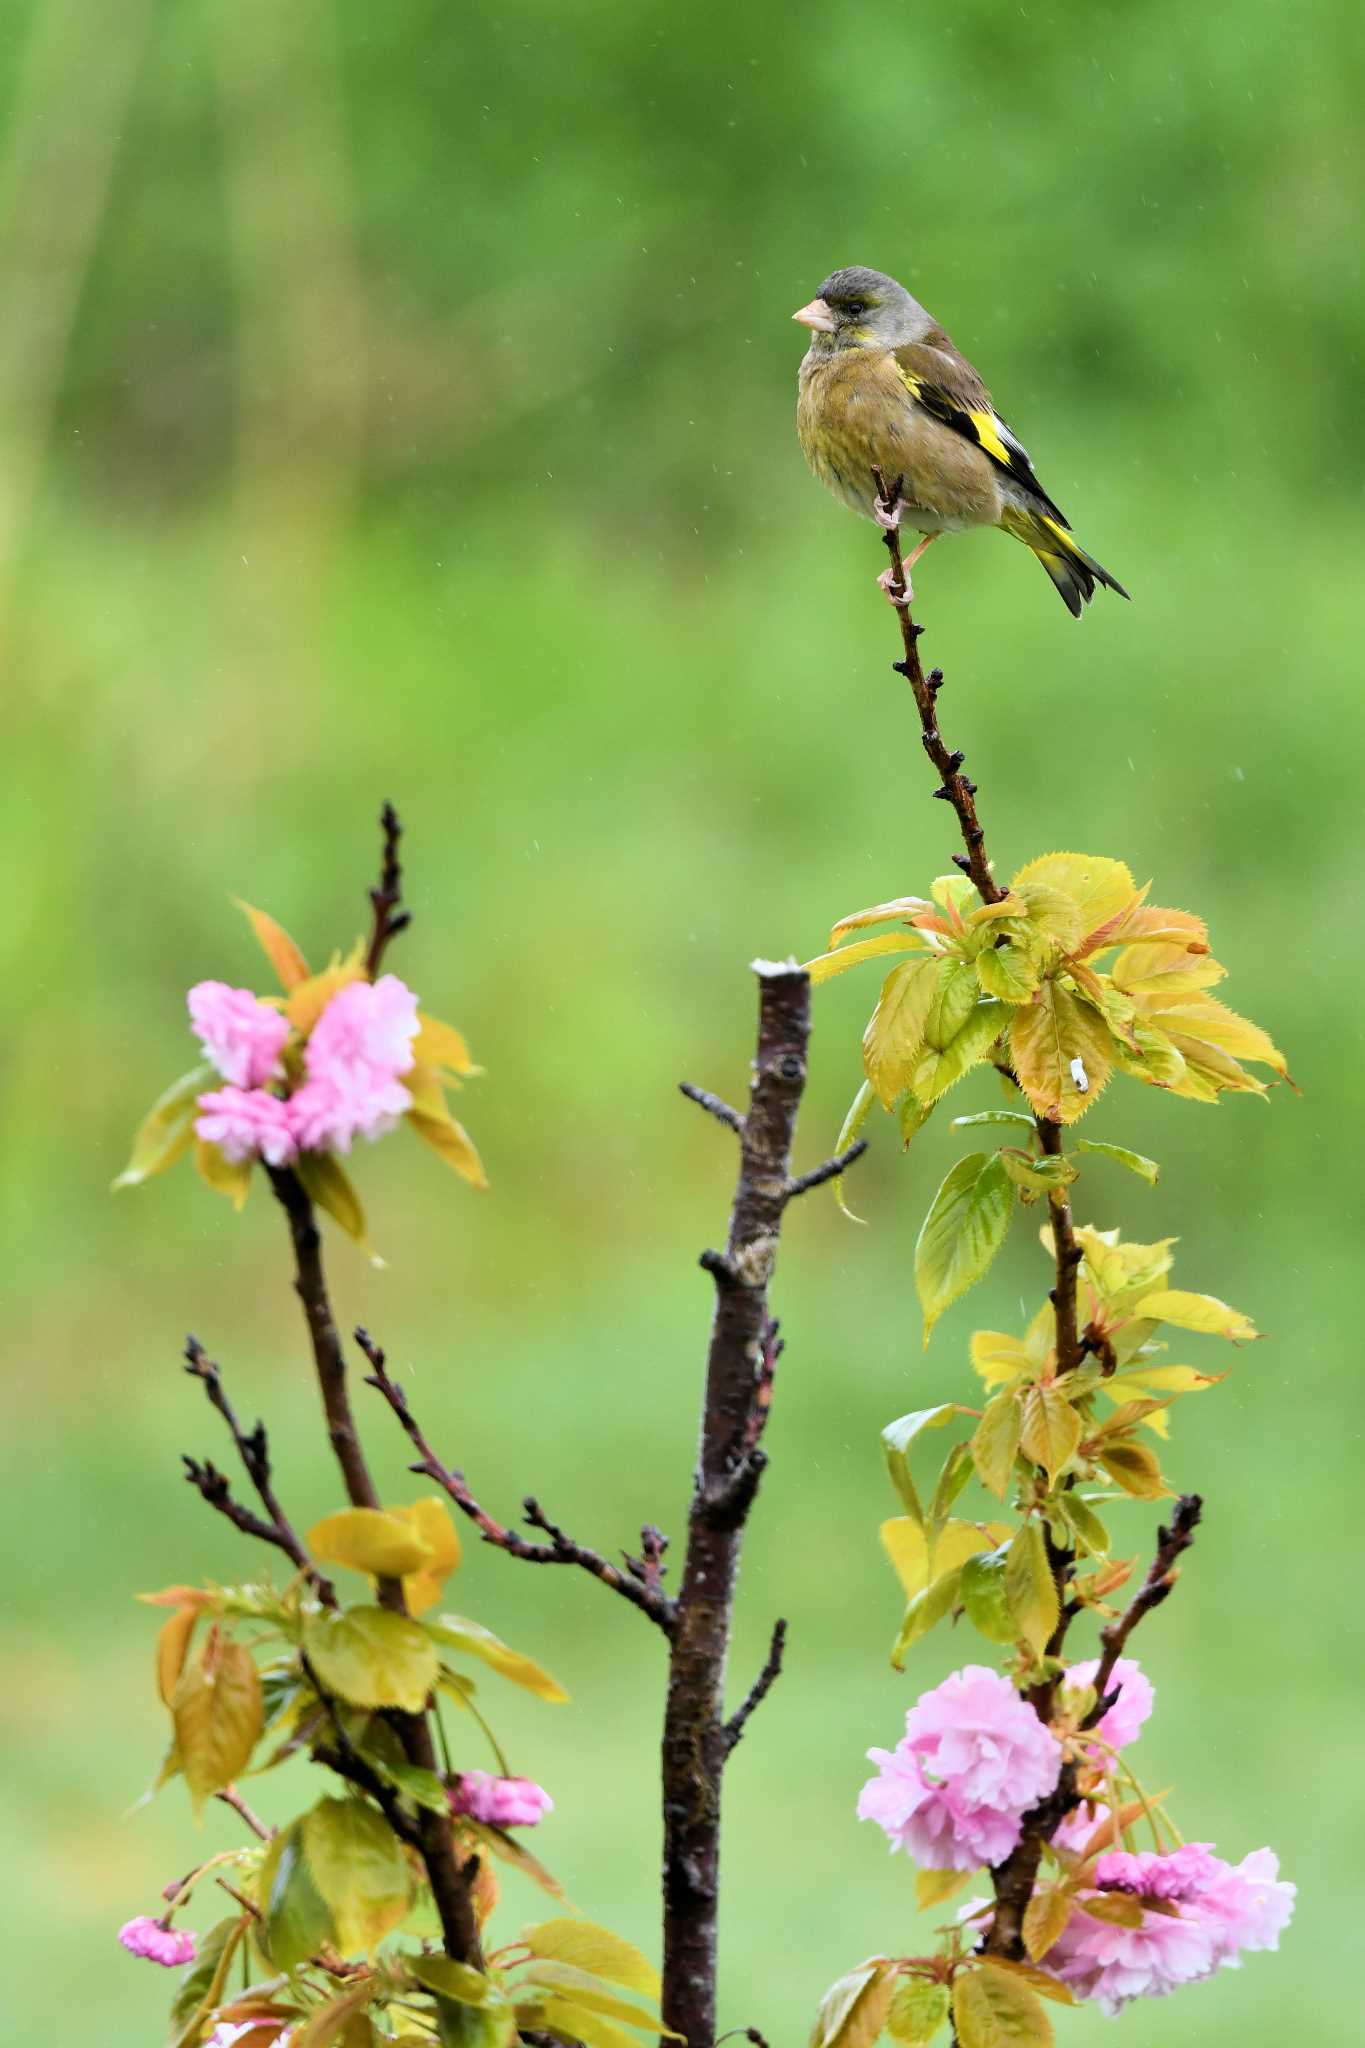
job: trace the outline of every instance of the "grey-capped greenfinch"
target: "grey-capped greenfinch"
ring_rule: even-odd
[[[1073,615],[1078,617],[1099,583],[1126,597],[1123,587],[1072,537],[1066,519],[1038,482],[1026,449],[998,413],[979,374],[932,316],[894,278],[857,265],[833,272],[793,318],[811,331],[811,343],[800,365],[797,415],[799,442],[813,471],[842,501],[886,527],[901,522],[925,536],[906,562],[906,600],[911,593],[908,568],[940,534],[993,525],[1022,541],[1037,556]],[[900,501],[893,509],[880,504],[872,470],[879,469],[889,491],[900,481]],[[893,597],[890,569],[878,580]]]

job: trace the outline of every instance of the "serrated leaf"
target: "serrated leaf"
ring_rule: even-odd
[[[306,1534],[305,1547],[317,1561],[345,1566],[378,1577],[400,1577],[423,1566],[429,1556],[427,1545],[411,1525],[388,1511],[365,1508],[348,1508],[320,1519]]]
[[[878,935],[836,950],[832,950],[804,964],[813,986],[817,986],[850,968],[877,957],[913,950],[923,952],[924,939],[916,932],[899,932]]]
[[[567,1701],[569,1695],[552,1676],[530,1658],[510,1648],[482,1624],[451,1614],[445,1614],[419,1624],[435,1642],[478,1659],[511,1681],[548,1702],[559,1703]]]
[[[244,912],[261,947],[285,990],[290,990],[309,976],[307,963],[300,949],[280,924],[266,913],[255,908],[241,899],[235,899],[239,908]]]
[[[1003,1501],[1010,1485],[1020,1441],[1022,1424],[1019,1398],[1014,1392],[1006,1391],[995,1396],[987,1405],[971,1441],[971,1449],[977,1472],[982,1484]]]
[[[1091,1106],[1104,1089],[1112,1068],[1113,1041],[1105,1024],[1093,1010],[1053,979],[1044,983],[1033,1000],[1012,1012],[1009,1028],[1011,1063],[1020,1085],[1039,1115],[1064,1123],[1073,1122]]]
[[[418,1955],[409,1959],[409,1967],[414,1977],[425,1987],[463,2004],[480,2007],[496,2003],[499,1997],[499,1987],[488,1975],[473,1966],[442,1955]]]
[[[1075,1150],[1101,1156],[1121,1165],[1154,1187],[1159,1179],[1160,1170],[1157,1162],[1137,1152],[1115,1144],[1081,1138],[1075,1141]]]
[[[405,1120],[418,1137],[427,1145],[454,1171],[471,1186],[482,1191],[489,1185],[486,1173],[473,1142],[458,1121],[448,1115],[443,1118],[415,1108],[407,1112]]]
[[[930,1910],[957,1895],[972,1880],[974,1873],[970,1870],[921,1869],[916,1874],[915,1886],[917,1907],[921,1910]]]
[[[135,1135],[127,1167],[112,1182],[112,1190],[138,1185],[172,1167],[189,1149],[194,1140],[194,1121],[200,1094],[219,1085],[219,1078],[211,1064],[202,1062],[169,1086],[151,1107]]]
[[[303,1850],[316,1888],[333,1915],[338,1945],[344,1955],[367,1954],[407,1915],[411,1889],[410,1869],[402,1845],[380,1812],[358,1798],[327,1798],[319,1802],[301,1821]]]
[[[645,2010],[605,1990],[588,1971],[558,1959],[536,1959],[523,1972],[519,1985],[537,1985],[584,2010],[653,2033],[661,2033],[668,2037],[681,2038],[662,2026],[657,2013]]]
[[[946,1985],[918,1977],[902,1978],[891,2003],[886,2020],[886,2032],[905,2048],[921,2048],[929,2042],[948,2017],[949,1995]]]
[[[363,1205],[352,1181],[334,1154],[327,1152],[300,1152],[294,1164],[294,1170],[313,1203],[331,1217],[372,1261],[377,1257],[369,1240]]]
[[[1224,978],[1227,971],[1206,952],[1202,954],[1191,953],[1185,944],[1163,941],[1153,941],[1126,946],[1118,955],[1109,970],[1114,986],[1132,995],[1184,995],[1208,989]]]
[[[924,1342],[944,1310],[960,1297],[986,1272],[1006,1236],[1013,1205],[1012,1188],[997,1156],[980,1153],[968,1154],[951,1169],[938,1190],[917,1239],[915,1258],[916,1287],[924,1315]]]
[[[875,905],[840,919],[831,929],[827,950],[833,951],[837,946],[841,936],[852,930],[862,929],[874,924],[896,920],[907,921],[933,908],[928,899],[915,896],[905,896]]]
[[[424,1624],[377,1606],[362,1605],[339,1612],[311,1616],[304,1625],[303,1648],[326,1691],[354,1705],[371,1708],[396,1707],[410,1713],[421,1713],[437,1678],[438,1657]]]
[[[1019,1976],[984,1962],[958,1975],[953,1984],[952,2011],[959,2048],[1052,2048],[1053,2032],[1049,2018],[1032,1987]]]
[[[834,1156],[842,1155],[859,1135],[869,1115],[876,1096],[870,1082],[864,1080],[860,1085],[846,1114],[834,1148]],[[849,1208],[843,1190],[844,1175],[840,1173],[832,1178],[831,1190],[838,1206],[850,1220],[860,1223],[865,1221]]]
[[[1043,1887],[1035,1890],[1025,1910],[1022,1926],[1024,1945],[1032,1960],[1039,1963],[1064,1932],[1072,1914],[1072,1901],[1065,1891],[1057,1887]]]
[[[218,1145],[196,1137],[194,1144],[194,1163],[201,1180],[212,1190],[227,1197],[239,1213],[244,1206],[250,1190],[252,1165],[250,1157],[239,1161],[229,1161]]]
[[[1099,1463],[1124,1492],[1135,1498],[1153,1500],[1165,1497],[1168,1493],[1156,1456],[1144,1445],[1132,1442],[1119,1442],[1102,1447],[1098,1454]]]
[[[588,1920],[557,1918],[524,1928],[520,1938],[533,1955],[571,1965],[657,2001],[662,1989],[659,1973],[645,1955],[628,1940]]]
[[[1141,1364],[1131,1369],[1126,1369],[1100,1382],[1099,1390],[1116,1403],[1144,1397],[1173,1398],[1204,1390],[1222,1382],[1227,1374],[1207,1374],[1185,1365]]]
[[[1108,1557],[1111,1541],[1108,1530],[1099,1517],[1075,1491],[1064,1491],[1058,1496],[1058,1505],[1070,1526],[1077,1547],[1088,1555],[1100,1558]]]
[[[961,1027],[940,1049],[926,1041],[914,1066],[909,1085],[920,1102],[931,1105],[968,1072],[983,1062],[1004,1028],[1010,1010],[995,999],[987,997],[973,1005]]]
[[[862,1037],[864,1069],[870,1085],[885,1108],[891,1110],[903,1089],[907,1087],[924,1038],[926,1019],[937,995],[941,962],[921,957],[904,962],[891,970],[884,982],[878,1003]]]
[[[203,1800],[230,1784],[247,1766],[264,1721],[260,1681],[253,1659],[244,1647],[223,1636],[216,1625],[211,1628],[197,1657],[182,1668],[170,1702],[176,1749],[197,1812]]]
[[[1077,1168],[1066,1158],[1054,1156],[1032,1157],[1010,1148],[1002,1148],[999,1156],[1011,1180],[1033,1193],[1060,1193],[1077,1178]]]
[[[841,1977],[823,1996],[810,2038],[810,2048],[872,2048],[883,2029],[896,1985],[894,1964],[878,1957]]]
[[[1011,894],[1031,888],[1048,888],[1060,892],[1077,906],[1080,933],[1093,934],[1133,907],[1139,892],[1129,869],[1119,860],[1060,851],[1034,859],[1017,872],[1010,883]]]
[[[1250,1318],[1213,1296],[1179,1290],[1159,1290],[1144,1297],[1134,1308],[1133,1313],[1197,1333],[1221,1336],[1237,1343],[1255,1341],[1260,1334]]]
[[[1009,1003],[1025,1002],[1038,987],[1041,971],[1041,963],[1037,950],[1028,946],[1007,943],[986,946],[975,956],[975,968],[980,986],[985,993]]]
[[[1057,1382],[1042,1382],[1029,1387],[1024,1393],[1021,1414],[1020,1447],[1035,1463],[1043,1467],[1051,1485],[1074,1453],[1082,1435],[1081,1419]]]
[[[316,1886],[307,1865],[302,1846],[302,1821],[293,1821],[268,1843],[258,1883],[258,1894],[263,1910],[263,1923],[260,1929],[270,1961],[280,1970],[290,1971],[336,1939],[332,1916]]]
[[[1028,1521],[1018,1530],[1010,1546],[1004,1577],[1005,1596],[1015,1627],[1016,1637],[1025,1641],[1038,1657],[1042,1655],[1058,1621],[1060,1609],[1056,1583],[1048,1559],[1043,1535],[1037,1521]]]
[[[997,1548],[972,1556],[963,1564],[959,1595],[967,1620],[988,1640],[999,1643],[1014,1643],[1020,1632],[1010,1611],[1006,1596],[1006,1569],[1011,1545],[1007,1542]]]
[[[1167,1032],[1179,1032],[1217,1048],[1229,1055],[1267,1065],[1284,1078],[1289,1079],[1285,1057],[1262,1029],[1207,993],[1149,998],[1143,1005],[1149,1018]]]

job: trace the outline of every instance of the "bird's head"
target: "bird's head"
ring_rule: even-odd
[[[932,323],[924,310],[903,287],[887,275],[860,265],[835,271],[823,281],[815,297],[792,317],[812,331],[812,351],[825,354],[850,349],[891,349],[919,339]]]

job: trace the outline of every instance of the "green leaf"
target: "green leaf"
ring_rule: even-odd
[[[942,1427],[958,1412],[957,1404],[950,1403],[906,1414],[885,1427],[881,1433],[882,1447],[891,1479],[908,1513],[920,1524],[924,1523],[924,1514],[911,1473],[908,1456],[910,1446],[925,1429]]]
[[[971,1451],[981,1483],[1003,1501],[1011,1482],[1021,1435],[1020,1400],[1014,1391],[1005,1391],[993,1397],[986,1407],[970,1442]]]
[[[1022,1127],[1031,1134],[1035,1131],[1034,1119],[1023,1112],[1003,1109],[991,1109],[952,1118],[952,1128],[959,1129],[993,1126]]]
[[[1077,1547],[1089,1555],[1102,1558],[1108,1556],[1111,1542],[1108,1530],[1102,1521],[1074,1490],[1060,1492],[1057,1503],[1071,1528]]]
[[[1052,2048],[1053,2030],[1045,2010],[1034,1991],[1021,1977],[982,1961],[977,1967],[957,1975],[952,1992],[952,2010],[959,2048]]]
[[[513,2005],[495,1989],[490,2001],[478,2007],[436,1994],[438,2038],[442,2048],[514,2048],[519,2033]]]
[[[219,1922],[199,1940],[196,1959],[179,1981],[171,2008],[166,2048],[187,2048],[199,2042],[203,2022],[219,2003],[234,1954],[251,1921],[248,1915],[234,1915]]]
[[[950,1995],[946,1986],[920,1977],[910,1977],[902,1980],[892,2000],[886,2019],[886,2032],[905,2048],[923,2048],[947,2019]]]
[[[958,1565],[939,1576],[926,1588],[911,1599],[906,1608],[901,1627],[891,1654],[893,1668],[901,1669],[908,1649],[935,1626],[951,1609],[956,1602],[963,1566]]]
[[[810,2039],[810,2048],[872,2048],[884,2026],[896,1985],[895,1966],[884,1958],[875,1958],[843,1976],[832,1985],[822,1999]]]
[[[927,1041],[909,1078],[909,1084],[917,1098],[925,1104],[932,1104],[969,1071],[984,1061],[990,1049],[1004,1028],[1010,1012],[1008,1006],[992,998],[986,998],[974,1005],[960,1029],[942,1048],[937,1049]]]
[[[339,1947],[343,1954],[369,1953],[405,1916],[410,1902],[410,1869],[402,1846],[385,1820],[372,1806],[357,1798],[327,1798],[319,1802],[302,1820],[302,1843],[310,1874],[333,1917]]]
[[[923,1311],[925,1345],[939,1316],[981,1277],[999,1251],[1008,1229],[1013,1203],[1011,1185],[997,1156],[972,1152],[957,1163],[940,1186],[920,1232],[915,1251],[915,1282]]]
[[[929,1527],[936,1536],[947,1521],[953,1506],[971,1477],[973,1469],[972,1455],[968,1444],[960,1441],[950,1451],[941,1470],[929,1509]]]
[[[1076,1450],[1082,1434],[1081,1418],[1056,1381],[1036,1383],[1025,1391],[1022,1406],[1020,1448],[1030,1458],[1044,1469],[1051,1485]]]
[[[1005,1594],[1017,1638],[1023,1639],[1038,1656],[1042,1655],[1059,1619],[1059,1599],[1042,1532],[1037,1522],[1029,1520],[1017,1533],[1011,1543],[1005,1571]]]
[[[246,1769],[264,1721],[261,1685],[253,1659],[244,1647],[226,1638],[213,1626],[196,1657],[181,1669],[170,1703],[177,1753],[197,1811],[205,1798],[221,1790]]]
[[[641,2048],[638,2039],[605,2016],[587,2008],[572,1998],[551,1996],[544,2001],[536,2025],[553,2033],[558,2038],[585,2044],[585,2048]]]
[[[1004,1148],[998,1153],[1007,1173],[1016,1184],[1035,1193],[1053,1193],[1062,1191],[1077,1178],[1077,1169],[1068,1159],[1053,1156],[1031,1157],[1013,1148]]]
[[[375,2038],[367,2014],[374,1992],[374,1985],[368,1979],[347,1987],[312,2012],[304,2023],[291,2030],[288,2037],[289,2048],[331,2048],[332,2043],[340,2043],[342,2048],[371,2048]]]
[[[1014,1643],[1019,1633],[1009,1609],[1006,1596],[1006,1573],[1010,1542],[997,1548],[969,1558],[963,1566],[960,1587],[960,1600],[968,1619],[981,1635],[996,1643]]]
[[[664,2029],[657,2014],[634,2005],[612,1993],[606,1992],[590,1973],[570,1963],[548,1959],[536,1959],[524,1970],[520,1983],[537,1985],[589,2012],[602,2015],[648,2032],[671,2034],[672,2030]]]
[[[511,1681],[550,1703],[564,1703],[570,1696],[552,1676],[530,1658],[510,1648],[481,1624],[456,1615],[444,1614],[437,1619],[425,1619],[420,1625],[433,1640],[455,1650],[475,1657]]]
[[[490,1977],[472,1966],[441,1955],[420,1955],[410,1958],[409,1966],[415,1978],[425,1987],[466,2005],[482,2007],[498,2003],[499,1988]]]
[[[567,1963],[657,2001],[662,1992],[659,1972],[638,1948],[612,1931],[586,1920],[557,1918],[523,1929],[520,1939],[535,1956]]]
[[[1237,1343],[1255,1341],[1260,1335],[1251,1319],[1214,1296],[1180,1290],[1160,1290],[1144,1297],[1131,1312],[1136,1316],[1160,1321],[1194,1332],[1221,1336]]]
[[[887,1111],[893,1108],[897,1097],[907,1085],[924,1040],[926,1018],[939,993],[941,961],[920,956],[895,966],[885,979],[879,1000],[865,1031],[863,1041],[864,1068],[869,1083]]]
[[[863,1080],[846,1114],[834,1147],[835,1156],[841,1155],[857,1138],[867,1120],[876,1097],[870,1082]],[[843,1173],[833,1177],[831,1186],[834,1197],[839,1207],[849,1219],[861,1223],[865,1221],[849,1208],[843,1190]]]
[[[199,1095],[221,1082],[213,1066],[205,1061],[178,1079],[157,1099],[135,1135],[128,1164],[111,1185],[114,1190],[137,1185],[171,1167],[189,1149],[194,1137],[193,1126]]]
[[[264,1922],[261,1930],[269,1958],[279,1970],[291,1971],[325,1945],[335,1943],[336,1933],[331,1913],[313,1881],[303,1850],[302,1822],[296,1820],[276,1835],[267,1848],[260,1878],[259,1896],[264,1902]]]
[[[439,1659],[425,1626],[379,1606],[361,1605],[340,1612],[315,1615],[304,1624],[303,1647],[325,1690],[352,1704],[369,1708],[396,1707],[411,1713],[421,1712],[436,1680]]]
[[[1075,1150],[1101,1156],[1121,1165],[1154,1187],[1159,1179],[1160,1170],[1157,1162],[1135,1151],[1114,1144],[1082,1138],[1075,1141]]]
[[[1153,1500],[1165,1497],[1169,1490],[1165,1485],[1157,1458],[1145,1445],[1126,1441],[1119,1441],[1103,1447],[1097,1455],[1104,1469],[1126,1493],[1135,1498]]]
[[[294,1171],[314,1203],[332,1217],[372,1261],[378,1261],[369,1239],[363,1207],[354,1185],[334,1154],[327,1152],[300,1152],[294,1164]]]

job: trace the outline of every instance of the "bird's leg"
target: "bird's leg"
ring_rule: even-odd
[[[899,527],[903,514],[910,509],[905,500],[898,495],[893,503],[888,503],[878,495],[873,504],[873,517],[884,531],[894,531]]]
[[[901,568],[903,590],[895,589],[896,575],[894,566],[889,567],[876,579],[890,602],[899,607],[908,606],[913,599],[913,589],[910,573],[911,569],[932,542],[941,536],[937,531],[924,536],[913,552],[902,561]]]

